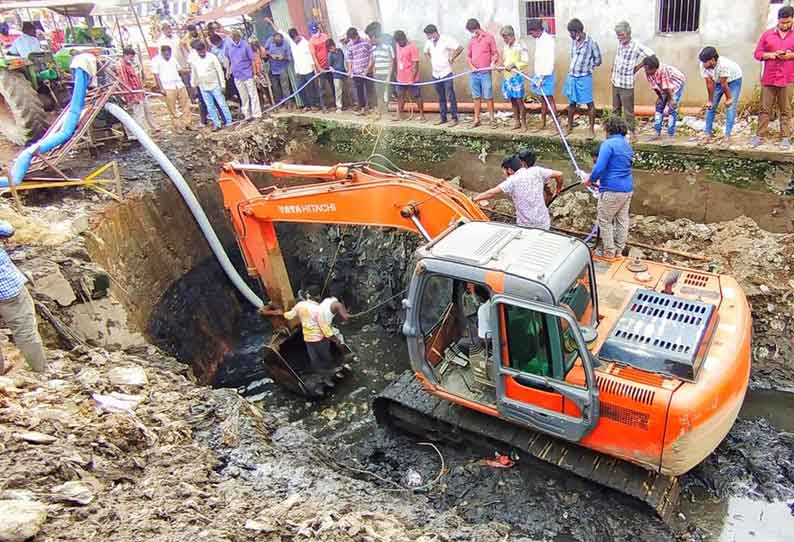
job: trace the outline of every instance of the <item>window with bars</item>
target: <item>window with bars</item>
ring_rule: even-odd
[[[529,20],[534,19],[541,19],[545,29],[549,34],[556,34],[555,11],[555,4],[554,0],[527,0],[522,2],[525,20],[524,29],[524,34],[529,33],[527,28]]]
[[[659,6],[658,29],[660,33],[696,32],[699,28],[701,0],[659,0],[658,4]]]

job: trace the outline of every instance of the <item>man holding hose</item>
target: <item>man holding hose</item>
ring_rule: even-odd
[[[599,198],[597,210],[598,223],[602,245],[602,251],[600,255],[610,260],[622,254],[627,242],[630,221],[629,212],[633,191],[633,178],[632,173],[633,151],[625,137],[629,127],[626,121],[617,115],[611,115],[604,126],[608,137],[600,146],[598,156],[592,172],[584,180],[585,186],[598,186]]]

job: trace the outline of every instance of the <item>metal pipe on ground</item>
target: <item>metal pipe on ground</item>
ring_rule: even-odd
[[[627,241],[627,245],[647,250],[665,253],[698,261],[709,262],[712,260],[704,256],[698,255],[677,250],[659,247],[635,241]],[[582,237],[586,237],[590,234],[587,232],[552,226],[553,230],[570,235]]]

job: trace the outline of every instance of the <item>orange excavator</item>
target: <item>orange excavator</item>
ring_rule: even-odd
[[[418,173],[383,169],[364,162],[327,167],[284,164],[250,165],[231,163],[222,168],[219,184],[250,275],[260,278],[274,306],[288,308],[295,302],[274,226],[277,222],[340,224],[399,228],[422,235],[427,242],[417,250],[414,274],[403,305],[406,311],[404,327],[412,367],[376,397],[373,407],[378,421],[413,432],[456,441],[483,441],[527,454],[646,502],[665,519],[676,509],[679,491],[676,477],[692,469],[714,450],[732,427],[743,401],[750,374],[751,316],[745,296],[735,278],[625,257],[607,261],[594,256],[582,240],[551,232],[488,221],[482,209],[448,182]],[[314,184],[257,190],[248,176],[253,173],[284,177],[316,179]],[[285,359],[287,376],[300,381],[301,374]],[[293,345],[282,353],[288,357],[300,350]]]

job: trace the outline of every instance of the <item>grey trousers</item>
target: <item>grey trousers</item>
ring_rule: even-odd
[[[35,372],[44,372],[47,363],[41,338],[38,331],[34,303],[32,297],[25,286],[22,291],[14,298],[8,300],[0,301],[0,317],[13,333],[14,342],[24,356],[31,369]]]
[[[621,254],[626,244],[629,228],[629,214],[630,204],[633,192],[607,192],[600,193],[597,209],[597,216],[603,248],[604,256],[613,257]]]
[[[631,132],[635,133],[635,114],[634,116],[635,105],[634,101],[635,93],[633,88],[629,89],[620,87],[613,87],[613,113],[619,116],[623,116],[628,124]]]

